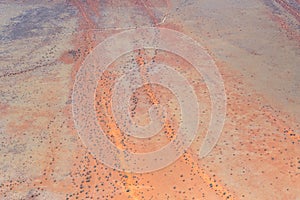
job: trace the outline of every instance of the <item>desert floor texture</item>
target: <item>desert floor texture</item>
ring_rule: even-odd
[[[220,199],[253,200],[300,200],[300,19],[300,0],[138,0],[51,0],[47,1],[29,0],[0,0],[0,185],[0,199],[7,200],[87,199],[180,200]],[[171,164],[154,171],[142,173],[118,170],[106,165],[93,154],[80,136],[76,121],[83,122],[85,118],[74,118],[74,85],[87,57],[106,39],[124,31],[132,31],[140,28],[149,28],[174,30],[187,36],[200,44],[209,56],[207,62],[214,62],[222,77],[226,95],[226,114],[223,129],[217,143],[207,156],[201,158],[198,153],[209,125],[212,112],[210,93],[202,76],[195,71],[192,64],[180,56],[160,49],[142,48],[121,55],[111,63],[98,79],[92,99],[94,103],[93,110],[87,109],[85,113],[94,112],[99,125],[113,145],[120,149],[136,152],[151,152],[167,144],[176,137],[176,130],[179,129],[181,110],[175,95],[169,89],[156,84],[145,84],[132,94],[128,106],[133,120],[142,125],[149,123],[148,109],[153,105],[165,104],[166,117],[160,134],[149,139],[141,139],[126,135],[116,122],[112,107],[113,85],[131,69],[137,69],[142,79],[146,81],[152,68],[147,68],[149,63],[164,63],[183,75],[194,90],[200,107],[199,115],[200,119],[197,135],[191,145]],[[167,80],[176,84],[176,78],[167,75]],[[189,55],[197,55],[197,51],[186,49]],[[82,85],[80,91],[89,92],[90,88]],[[115,41],[114,47],[118,48],[124,43]],[[99,140],[93,142],[95,148],[102,144]],[[102,65],[101,58],[95,65]],[[120,163],[125,155],[119,155]],[[134,80],[129,78],[128,87]],[[175,39],[172,44],[177,45]]]

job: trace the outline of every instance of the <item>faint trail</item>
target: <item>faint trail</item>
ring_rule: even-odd
[[[149,7],[151,7],[151,3],[148,1],[145,2],[144,0],[139,1],[141,2],[141,4],[144,8],[146,12],[150,18],[153,22],[154,25],[158,24],[157,18],[156,18],[154,14]]]
[[[78,9],[80,13],[86,22],[89,28],[95,28],[95,23],[94,25],[93,20],[88,17],[88,15],[83,7],[82,3],[78,0],[71,1],[74,3],[74,4]]]
[[[9,72],[2,75],[0,75],[0,78],[9,77],[22,74],[33,71],[40,68],[48,66],[46,67],[49,67],[57,63],[57,61],[53,61],[53,62],[41,65],[37,65],[31,68],[15,72]]]

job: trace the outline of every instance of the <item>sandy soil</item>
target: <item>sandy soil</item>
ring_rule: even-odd
[[[0,2],[0,39],[0,198],[10,200],[17,199],[166,199],[175,200],[206,199],[248,199],[293,200],[300,199],[300,137],[299,133],[300,117],[300,33],[299,29],[300,15],[300,3],[296,0],[255,0],[251,1],[215,0],[184,1],[174,0],[113,1],[103,0],[75,0],[65,1],[57,0],[45,2],[35,1],[13,1],[5,0]],[[207,88],[201,76],[197,76],[190,63],[179,57],[163,51],[145,50],[134,51],[122,56],[110,65],[108,69],[98,83],[95,98],[95,108],[99,122],[112,142],[118,147],[138,151],[150,151],[169,142],[177,129],[180,115],[175,97],[166,89],[153,85],[147,85],[135,92],[130,106],[135,108],[136,114],[132,118],[142,124],[149,122],[149,116],[145,112],[151,105],[159,103],[167,105],[172,117],[168,118],[161,132],[166,134],[147,142],[124,136],[112,118],[112,111],[108,106],[111,100],[111,84],[123,74],[118,67],[128,65],[139,68],[143,77],[147,77],[147,73],[143,68],[145,64],[153,61],[166,63],[184,74],[194,87],[201,106],[201,123],[197,137],[188,150],[177,161],[166,167],[157,171],[142,174],[117,171],[106,166],[94,157],[82,142],[75,127],[72,112],[72,91],[77,73],[89,53],[107,37],[138,27],[151,27],[168,28],[185,34],[201,44],[214,60],[223,78],[227,97],[227,114],[222,134],[217,144],[207,157],[199,159],[198,152],[203,140],[203,133],[207,130],[211,112],[210,101]]]

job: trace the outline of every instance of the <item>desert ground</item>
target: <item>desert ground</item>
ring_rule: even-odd
[[[246,200],[300,200],[300,21],[300,0],[184,0],[50,0],[46,1],[28,0],[0,0],[0,200],[92,199],[199,200],[237,199]],[[92,124],[88,117],[92,112],[107,139],[122,152],[153,152],[178,137],[183,109],[179,108],[181,104],[169,88],[147,82],[155,72],[153,63],[164,63],[183,76],[194,92],[200,110],[195,111],[195,105],[189,105],[188,114],[196,112],[199,122],[194,140],[174,161],[158,169],[145,172],[123,170],[108,165],[93,151],[104,147],[101,140],[89,140],[83,131]],[[105,48],[99,48],[106,40],[124,32],[148,28],[159,30],[172,30],[185,36],[202,47],[201,53],[193,49],[180,49],[198,61],[214,65],[220,74],[225,93],[226,112],[222,130],[213,147],[204,157],[199,156],[213,114],[220,115],[212,110],[212,99],[205,75],[199,74],[193,65],[183,57],[163,49],[141,48],[120,55],[100,73],[98,69],[105,62],[100,58],[94,63],[87,63],[95,52],[106,52],[107,57],[114,54],[109,48],[121,49],[129,40],[114,41]],[[167,114],[159,134],[147,139],[136,138],[126,134],[127,125],[117,124],[115,117],[123,116],[121,111],[116,113],[113,108],[114,86],[123,76],[137,73],[145,84],[137,89],[127,102],[119,102],[120,106],[127,103],[133,121],[143,126],[151,121],[148,111],[151,106],[163,105]],[[126,155],[122,153],[114,155],[120,166],[126,165]],[[161,77],[175,85],[178,79],[161,73]],[[171,36],[166,38],[175,49],[181,45]],[[87,71],[88,75],[83,74],[89,65],[95,65],[95,71]],[[130,77],[125,80],[127,88],[135,82]],[[89,84],[90,79],[96,81],[91,91]],[[82,113],[82,118],[76,113],[78,104]],[[137,168],[142,171],[147,166],[139,164]],[[143,40],[142,35],[136,35],[136,40]],[[82,99],[94,103],[89,106]],[[84,123],[83,128],[77,128],[79,123]],[[88,97],[84,95],[91,92],[93,96]],[[150,166],[163,162],[158,160]]]

